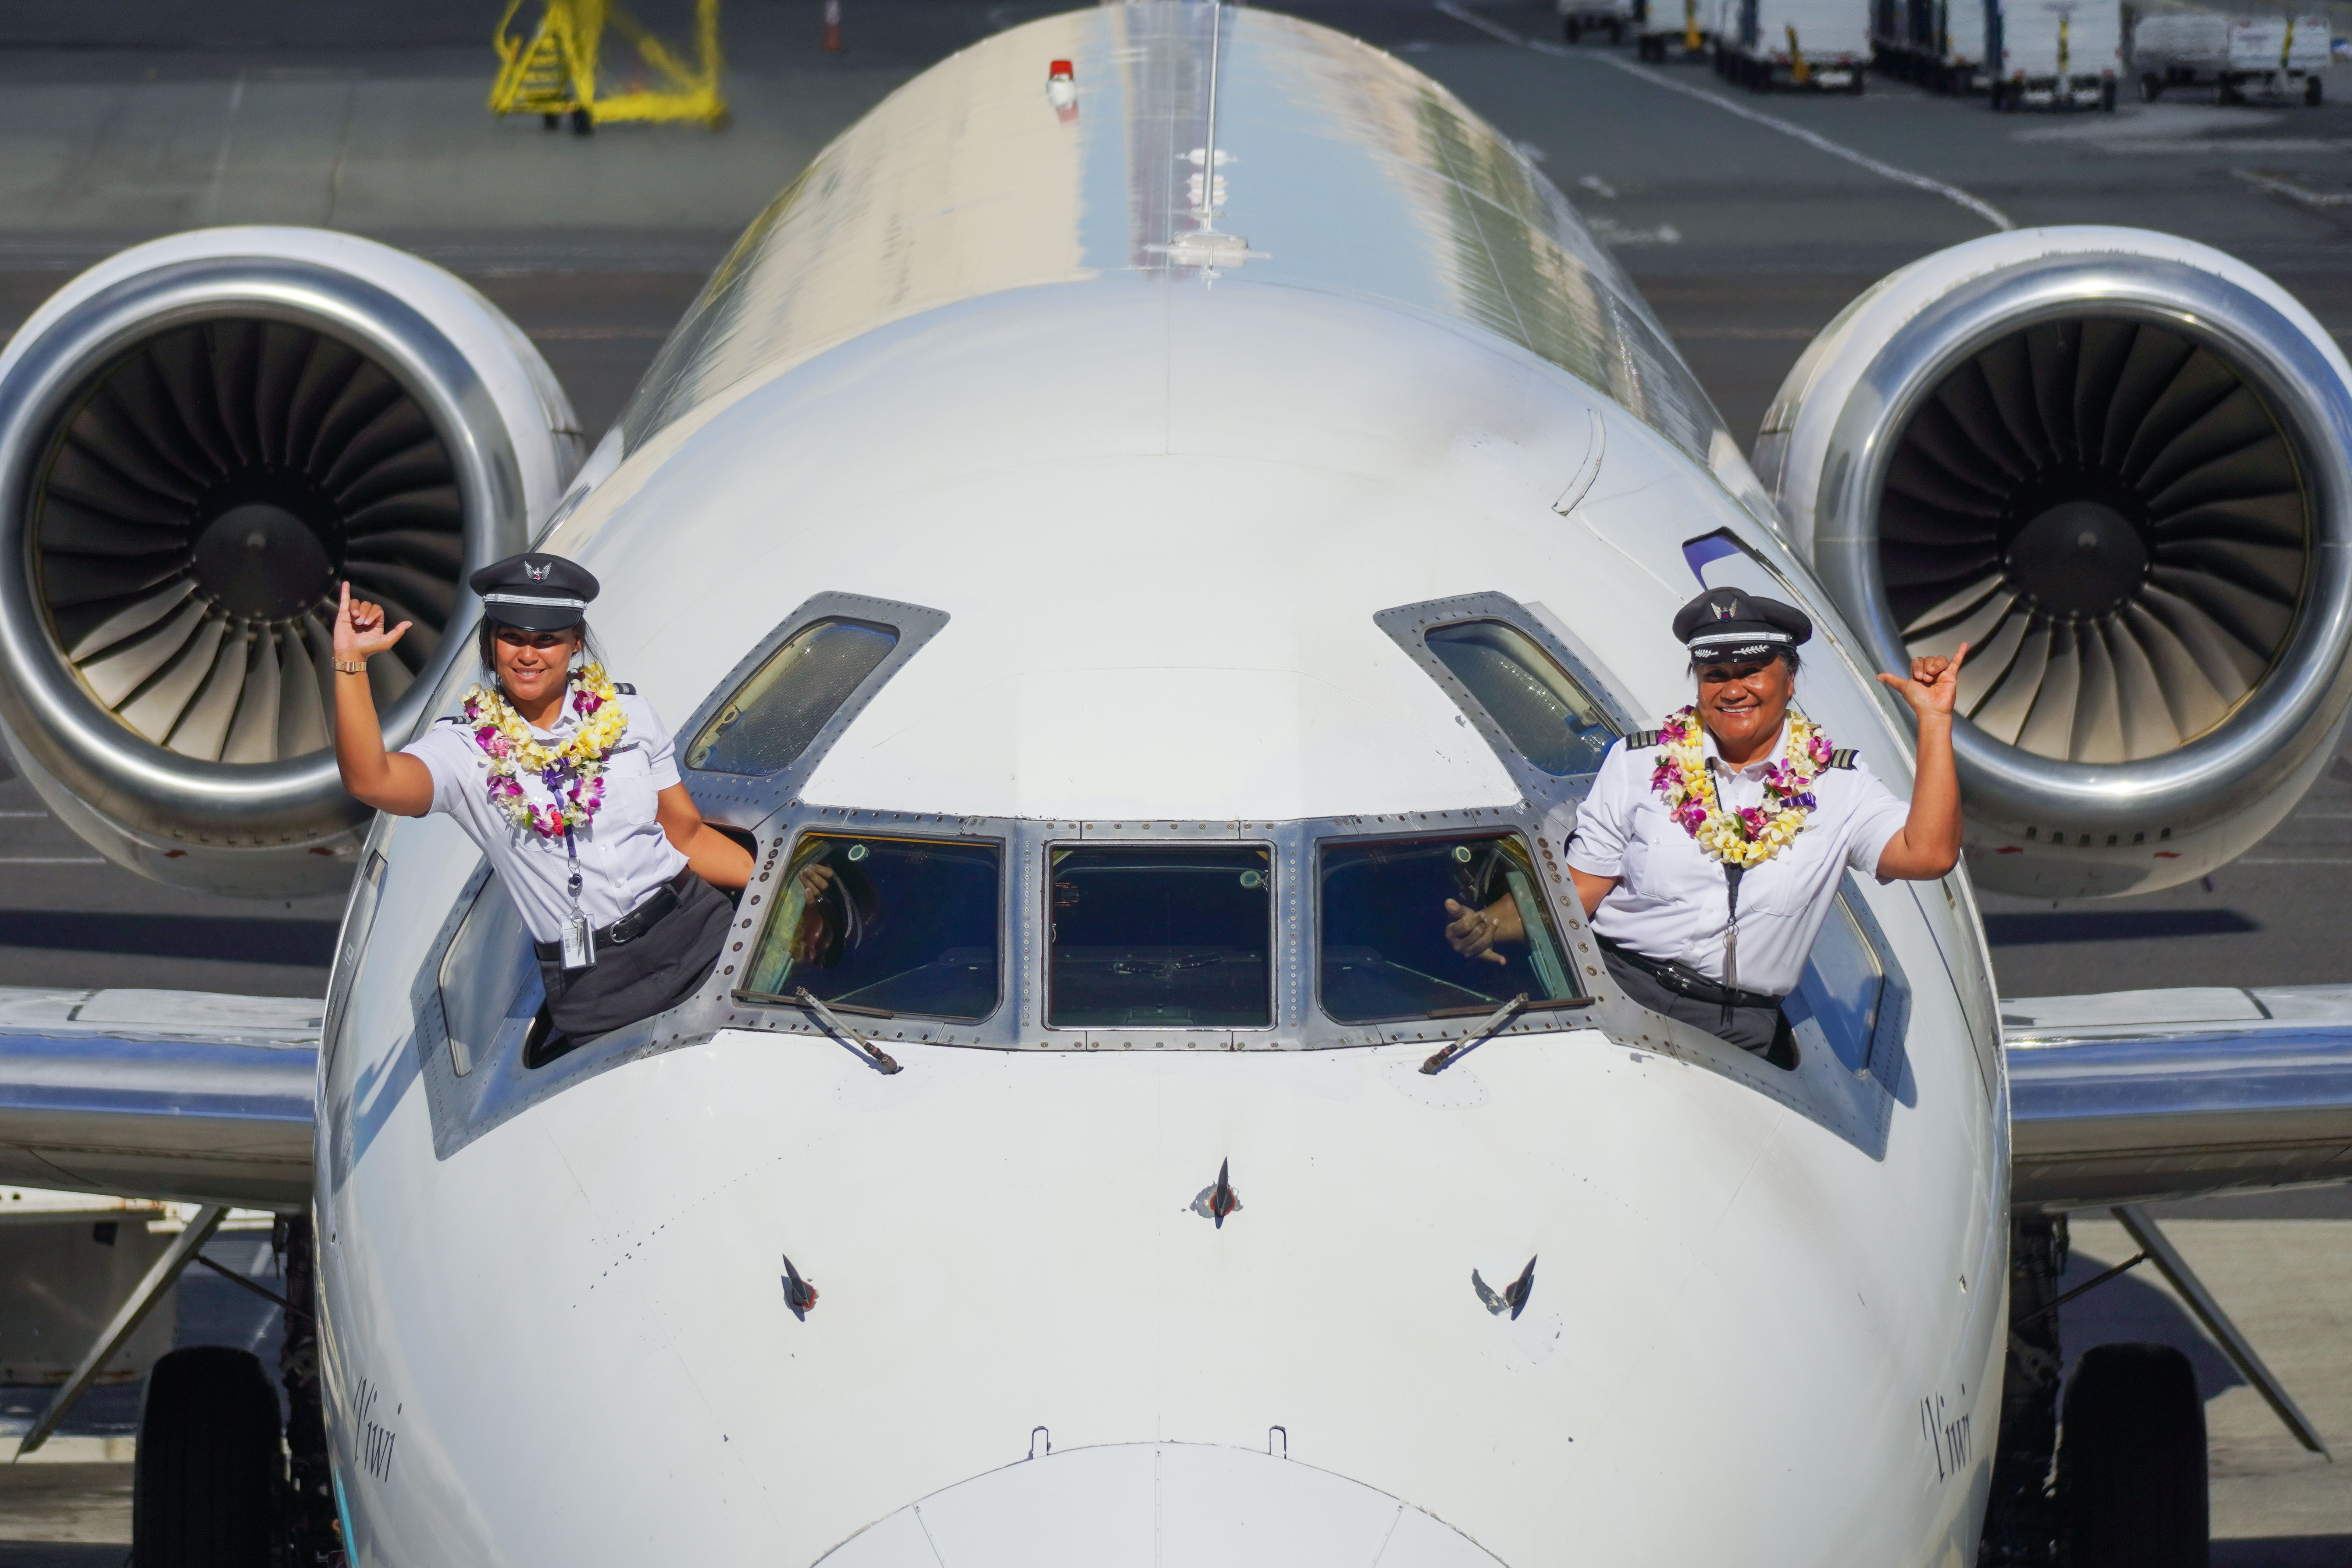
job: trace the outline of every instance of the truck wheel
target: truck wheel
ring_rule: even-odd
[[[2317,107],[2323,102],[2324,90],[2322,79],[2315,74],[2306,77],[2304,96],[2305,106]]]
[[[2189,1362],[2179,1350],[2157,1344],[2107,1344],[2086,1351],[2068,1381],[2063,1399],[2063,1436],[2057,1465],[2057,1492],[2071,1546],[2071,1568],[2206,1568],[2209,1559],[2207,1458],[2203,1410]]]
[[[2217,84],[2216,95],[2217,102],[2223,105],[2237,105],[2244,100],[2238,83],[2224,77]]]
[[[2156,102],[2160,97],[2164,88],[2162,79],[2149,73],[2139,78],[2139,93],[2142,102]]]
[[[1609,41],[1612,47],[1622,45],[1623,29],[1622,22],[1612,19],[1608,25]]]
[[[1572,44],[1580,41],[1580,25],[1577,18],[1570,16],[1563,19],[1563,35],[1565,41]]]
[[[1863,68],[1857,64],[1851,68],[1849,81],[1845,89],[1849,95],[1862,96],[1865,89]]]
[[[2116,82],[2111,79],[2102,82],[2098,107],[2101,111],[2112,113],[2116,109],[2117,92]]]
[[[270,1562],[283,1470],[278,1397],[257,1356],[226,1347],[201,1346],[173,1351],[156,1363],[149,1376],[140,1415],[133,1477],[131,1568],[265,1568]]]

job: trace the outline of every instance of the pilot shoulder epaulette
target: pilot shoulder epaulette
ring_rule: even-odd
[[[1628,751],[1654,748],[1660,742],[1664,732],[1659,730],[1650,730],[1629,733],[1624,738],[1624,744]]]
[[[614,690],[619,695],[634,696],[637,694],[636,689],[632,683],[617,682],[612,682]]]
[[[1855,766],[1857,752],[1854,749],[1839,749],[1832,751],[1827,766],[1832,769],[1852,770]]]

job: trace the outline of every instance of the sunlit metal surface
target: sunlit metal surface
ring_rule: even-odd
[[[2243,851],[2285,812],[2323,760],[2352,699],[2352,398],[2342,357],[2276,285],[2204,247],[2133,231],[2077,229],[1985,240],[1916,265],[1855,302],[1793,369],[1759,440],[1758,465],[1831,591],[1885,668],[1975,635],[1974,721],[1956,726],[1955,742],[1972,826],[1972,869],[1992,887],[2059,895],[2151,889],[2194,878]],[[2203,354],[2216,383],[2200,414],[2215,424],[2190,475],[2142,451],[2184,432],[2140,430],[2105,479],[2077,463],[2040,474],[2018,453],[2004,481],[2030,499],[2058,480],[2108,488],[2158,519],[2142,527],[2100,513],[2116,537],[2154,530],[2154,552],[2095,605],[2067,601],[2096,588],[2071,566],[2027,559],[2032,527],[1993,546],[1948,527],[1928,538],[1899,482],[1917,419],[1971,364],[2035,328],[2097,322],[2147,325]],[[2088,375],[2062,409],[2048,382],[2064,366],[2021,351],[2018,386],[1978,385],[1988,418],[2051,405],[2032,423],[2072,424],[2088,399],[2117,437],[2150,412],[2130,381],[2108,389]],[[2055,612],[2002,618],[2009,580],[2056,584]],[[2222,439],[2232,384],[2251,394],[2243,440]],[[2059,530],[2071,549],[2097,530],[2080,522]],[[1942,475],[1955,488],[1971,459],[1958,452]],[[2123,640],[2099,634],[2102,618],[2136,628]],[[2173,610],[2168,627],[2146,613],[2151,596]],[[2215,610],[2236,628],[2231,640],[2211,636]],[[1950,574],[1944,605],[1919,596]],[[2175,655],[2160,680],[2149,669],[2158,655]]]
[[[128,548],[160,562],[191,548],[185,530],[129,529],[110,518],[84,519],[71,536],[44,512],[59,495],[53,460],[60,427],[91,408],[100,384],[132,353],[194,323],[274,322],[345,346],[396,387],[437,438],[443,500],[424,521],[462,521],[455,531],[423,538],[378,585],[406,588],[423,637],[470,618],[465,573],[520,547],[576,463],[577,435],[567,402],[532,348],[488,302],[438,268],[378,245],[300,229],[220,230],[133,248],[79,279],[21,330],[0,362],[0,558],[32,559],[37,531],[46,559],[68,549]],[[190,638],[195,657],[169,659],[124,685],[65,625],[37,571],[0,576],[0,715],[37,788],[98,847],[135,870],[177,884],[242,892],[325,890],[343,885],[366,814],[346,796],[319,727],[263,722],[246,711],[324,663],[320,637],[247,668],[247,645],[268,646],[270,619],[196,583],[185,614],[207,626]],[[471,650],[461,637],[441,638],[416,668],[380,660],[386,733],[405,733],[445,674]],[[180,506],[189,526],[217,521],[204,509],[218,497],[173,498],[118,484],[117,495],[152,523]],[[127,658],[187,630],[169,616],[139,631],[101,634]],[[125,451],[172,435],[158,420],[118,419]],[[114,600],[136,614],[140,574],[117,565]],[[258,726],[276,731],[276,744],[230,744]],[[340,521],[321,560],[341,567]],[[222,426],[217,444],[233,463],[238,438]],[[249,396],[268,405],[268,365]],[[205,711],[216,722],[192,739]]]
[[[2096,997],[2064,998],[2066,1021],[2033,1022],[2034,1002],[2004,1002],[2014,1151],[2012,1202],[2022,1206],[2102,1206],[2219,1191],[2352,1179],[2352,987],[2323,986],[2218,994],[2241,998],[2242,1006],[2191,1010],[2179,1022],[2163,1021],[2162,993],[2144,994],[2109,1023],[2097,1022]]]
[[[54,992],[0,990],[0,1181],[156,1198],[299,1209],[310,1201],[313,1111],[320,1005],[315,1000],[226,997],[164,992]]]
[[[633,451],[692,409],[729,399],[850,338],[923,312],[1008,289],[1128,277],[1194,287],[1280,286],[1342,294],[1476,328],[1522,346],[1604,392],[1705,463],[1717,452],[1721,420],[1618,268],[1524,156],[1439,85],[1385,53],[1327,29],[1265,11],[1202,5],[1150,5],[1083,10],[1005,33],[933,68],[920,91],[896,94],[826,149],[751,226],[665,348],[621,423]],[[1077,98],[1066,114],[1046,98],[1046,67],[1055,56],[1074,61]],[[1207,171],[1212,29],[1218,30],[1216,171]]]

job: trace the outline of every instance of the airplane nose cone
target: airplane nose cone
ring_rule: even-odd
[[[1390,1494],[1300,1462],[1234,1447],[1160,1442],[1076,1448],[1010,1465],[940,1490],[885,1517],[822,1557],[829,1568],[1499,1568],[1498,1560],[1449,1525]]]

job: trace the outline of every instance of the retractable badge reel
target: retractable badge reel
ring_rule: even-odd
[[[583,884],[577,862],[576,848],[572,833],[567,829],[566,841],[571,868],[567,886],[572,908],[562,928],[561,943],[562,967],[567,971],[585,970],[596,963],[593,931],[579,900]]]

